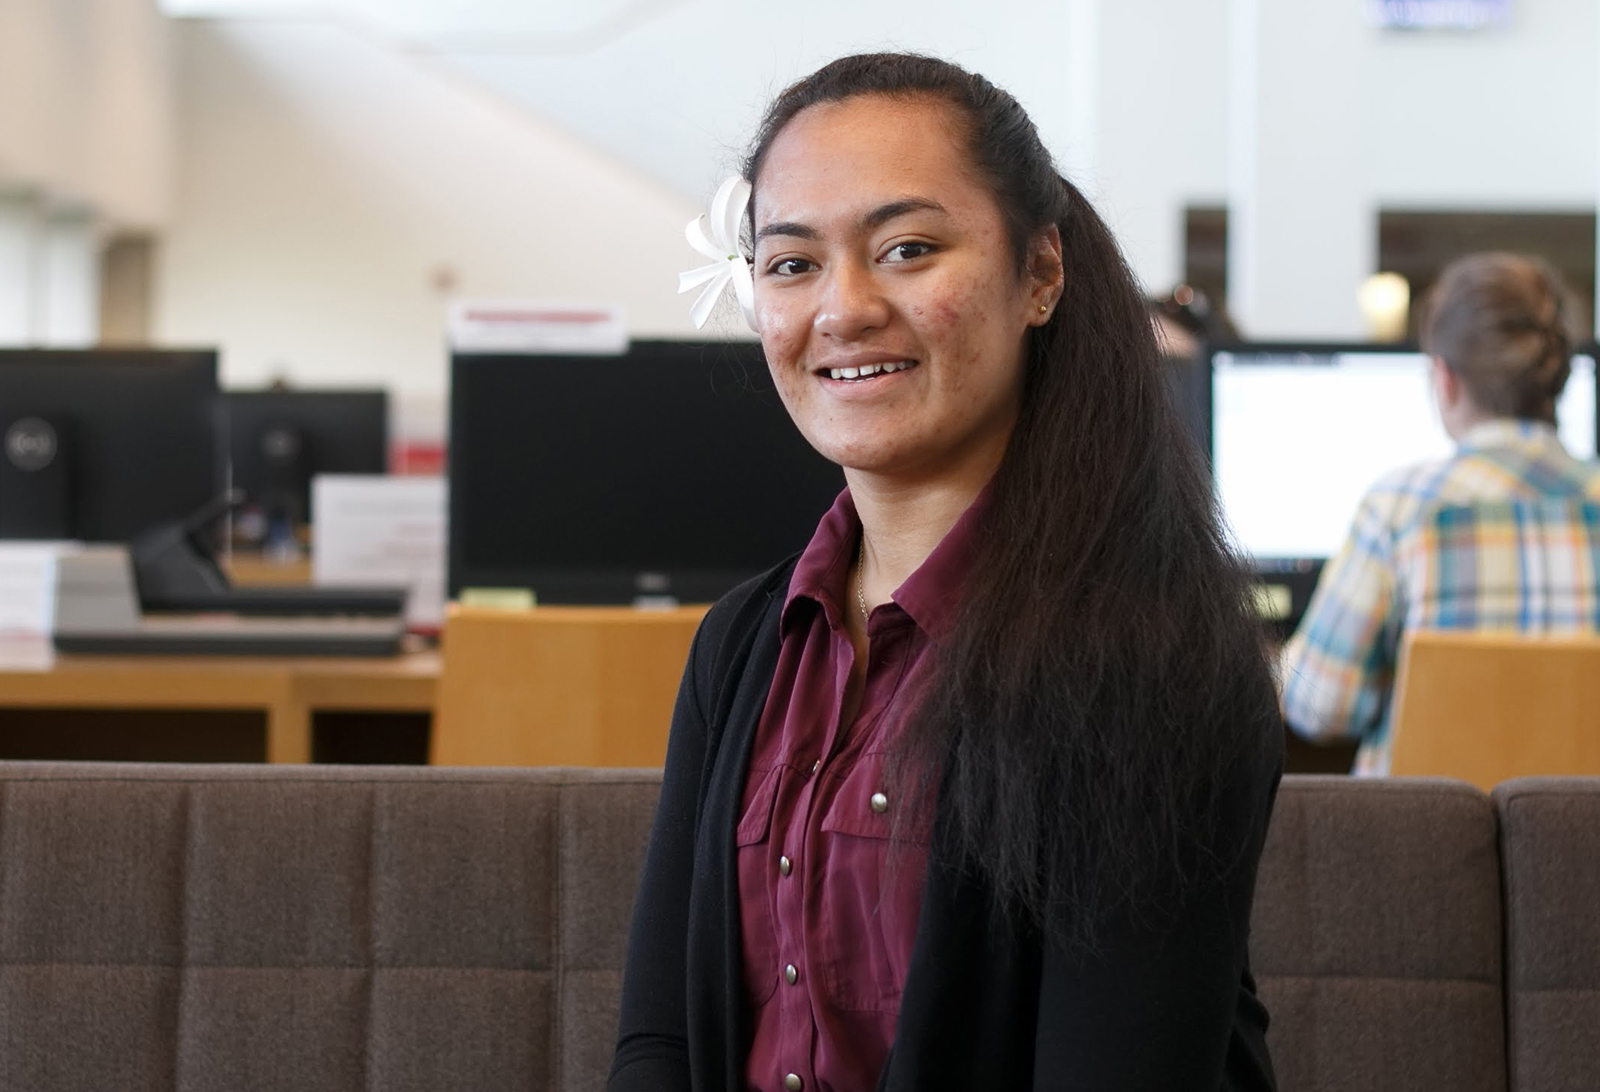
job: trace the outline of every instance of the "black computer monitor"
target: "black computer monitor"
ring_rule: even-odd
[[[466,588],[531,589],[542,603],[628,603],[644,596],[671,596],[683,602],[709,601],[802,548],[843,485],[842,472],[811,449],[792,424],[772,387],[759,344],[639,341],[619,356],[457,354],[453,357],[450,426],[449,589],[453,597]]]
[[[1441,425],[1431,394],[1428,357],[1413,345],[1302,343],[1241,343],[1210,346],[1212,466],[1218,501],[1240,547],[1278,587],[1288,623],[1298,617],[1322,564],[1342,545],[1362,494],[1382,475],[1411,463],[1450,456],[1455,446]],[[1563,444],[1578,458],[1595,458],[1597,433],[1596,358],[1591,351],[1575,354],[1571,376],[1556,409]]]
[[[217,498],[226,487],[225,449],[218,396],[216,352],[137,349],[50,350],[0,349],[0,432],[5,450],[0,460],[0,538],[126,542],[155,525],[188,517]]]
[[[1168,393],[1185,433],[1202,455],[1210,452],[1211,411],[1210,402],[1210,375],[1207,359],[1203,354],[1192,356],[1167,355],[1163,359],[1163,366],[1168,386]]]
[[[316,474],[386,474],[389,455],[389,398],[384,389],[228,391],[224,397],[229,424],[232,486],[242,494],[243,510],[265,518],[257,522],[284,522],[292,528],[310,521],[310,482]]]

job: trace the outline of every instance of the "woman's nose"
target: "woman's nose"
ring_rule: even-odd
[[[848,262],[834,265],[826,274],[827,282],[813,324],[817,333],[843,341],[852,341],[887,324],[890,308],[869,268]]]

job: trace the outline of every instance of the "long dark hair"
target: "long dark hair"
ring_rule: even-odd
[[[950,63],[921,55],[877,54],[841,58],[790,87],[769,108],[743,173],[754,184],[773,140],[798,113],[814,105],[870,95],[945,102],[966,129],[970,154],[1003,211],[1020,274],[1033,238],[1054,224],[1062,237],[1065,291],[1048,324],[1030,331],[1021,413],[992,487],[992,507],[953,636],[940,647],[941,667],[899,740],[894,770],[911,797],[939,788],[939,837],[959,868],[983,879],[1001,912],[1012,912],[1070,946],[1094,947],[1100,927],[1117,914],[1156,912],[1233,865],[1243,849],[1213,839],[1223,808],[1265,806],[1264,785],[1282,744],[1276,697],[1242,570],[1225,541],[1199,455],[1186,439],[1170,401],[1144,299],[1109,231],[1078,190],[1058,172],[1027,114],[1010,94]],[[1264,787],[1259,800],[1237,801],[1241,785]]]

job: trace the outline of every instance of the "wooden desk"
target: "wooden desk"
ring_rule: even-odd
[[[311,761],[312,718],[318,711],[368,711],[432,713],[440,664],[436,652],[417,652],[390,659],[330,658],[108,656],[57,655],[43,639],[0,639],[0,707],[43,709],[236,710],[266,714],[266,760],[276,763],[303,763]]]
[[[228,558],[225,567],[230,578],[237,586],[284,586],[293,587],[308,586],[312,584],[312,561],[309,554],[292,562],[274,562],[265,560],[258,554],[238,552]]]
[[[0,709],[99,710],[223,710],[264,714],[268,762],[301,763],[312,760],[312,723],[318,712],[434,713],[439,694],[440,657],[436,652],[417,652],[393,659],[295,659],[208,657],[130,657],[56,655],[45,640],[0,638]],[[1355,744],[1318,747],[1288,734],[1287,770],[1292,773],[1347,772]],[[461,693],[471,704],[487,701],[493,688],[477,688],[469,682]],[[677,663],[656,687],[666,693],[676,684]],[[464,711],[469,724],[484,715],[476,709]],[[562,613],[547,607],[548,618]],[[564,664],[558,678],[572,666]]]

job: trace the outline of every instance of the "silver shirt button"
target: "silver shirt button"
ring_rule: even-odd
[[[802,1079],[796,1074],[790,1073],[784,1079],[784,1086],[787,1092],[801,1092],[803,1085]]]
[[[792,862],[790,858],[786,856],[781,856],[779,860],[778,867],[782,876],[789,876],[792,871]]]
[[[797,983],[798,977],[798,972],[795,966],[791,964],[786,966],[784,972],[785,979],[788,984],[793,985]]]
[[[869,804],[871,809],[874,813],[882,814],[887,810],[889,802],[887,796],[881,792],[873,794],[870,798]]]

